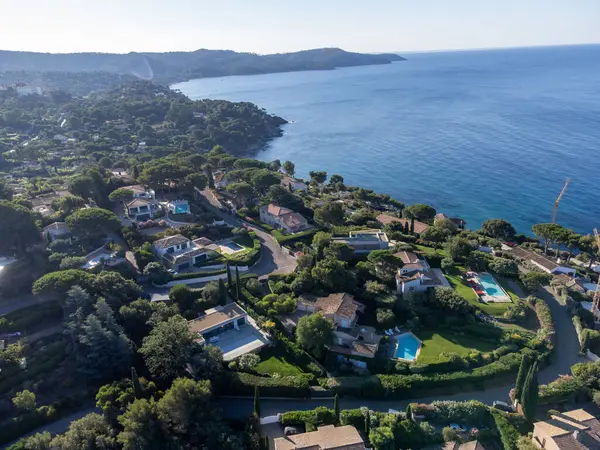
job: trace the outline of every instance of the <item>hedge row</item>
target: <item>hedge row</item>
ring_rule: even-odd
[[[224,383],[226,390],[221,394],[248,395],[254,395],[255,386],[259,388],[261,396],[265,397],[270,396],[289,397],[308,398],[310,395],[310,385],[315,377],[311,374],[303,374],[292,376],[288,376],[277,378],[259,376],[241,372],[232,372],[228,374],[228,383]]]
[[[285,243],[290,244],[294,242],[307,240],[310,237],[312,241],[312,237],[319,229],[317,228],[313,228],[308,230],[288,235],[283,234],[279,230],[275,230],[271,231],[271,235],[273,235],[276,239],[279,244],[282,245]]]
[[[491,412],[497,429],[500,435],[504,450],[517,450],[517,441],[521,435],[515,427],[511,424],[507,418],[508,414],[497,410],[492,409]]]
[[[387,375],[375,375],[367,377],[353,377],[323,378],[319,380],[320,385],[342,395],[350,395],[363,398],[404,398],[426,394],[432,395],[432,391],[448,394],[467,390],[482,389],[491,382],[497,383],[501,379],[514,375],[518,369],[522,357],[521,353],[512,353],[501,357],[496,361],[488,365],[469,370],[449,373],[433,374]],[[531,353],[530,349],[524,349],[522,353]]]
[[[217,270],[198,272],[184,273],[173,275],[172,280],[176,281],[177,280],[185,280],[189,279],[205,277],[217,275],[226,273],[226,268],[221,269],[215,269]]]
[[[247,254],[242,255],[238,258],[234,255],[228,258],[229,264],[233,266],[242,266],[246,265],[250,267],[259,261],[261,254],[261,243],[254,232],[250,232],[249,235],[252,239],[253,243],[253,247]]]
[[[30,328],[42,325],[48,322],[62,319],[63,315],[62,309],[57,302],[50,302],[42,304],[36,305],[7,314],[2,318],[6,321],[0,324],[0,332],[8,332],[25,331]]]
[[[321,406],[313,410],[303,411],[289,411],[282,414],[281,422],[283,426],[304,425],[322,426],[323,425],[335,425],[337,421],[334,410]]]

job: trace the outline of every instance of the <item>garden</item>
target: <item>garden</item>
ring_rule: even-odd
[[[463,333],[448,329],[440,329],[436,330],[421,330],[416,333],[418,337],[422,340],[422,348],[416,363],[422,364],[426,364],[439,361],[440,355],[447,354],[455,354],[462,357],[467,356],[473,352],[488,352],[492,351],[498,347],[498,343],[484,339],[480,336]]]

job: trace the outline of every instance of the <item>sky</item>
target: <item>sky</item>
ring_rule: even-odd
[[[0,0],[0,49],[61,53],[86,51],[125,53],[132,51],[187,51],[202,48],[268,53],[288,52],[311,48],[339,47],[349,51],[366,52],[421,51],[594,43],[600,43],[600,0],[270,0],[26,0]]]

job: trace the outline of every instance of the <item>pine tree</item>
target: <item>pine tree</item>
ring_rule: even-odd
[[[537,376],[538,365],[536,360],[531,367],[527,376],[525,384],[522,393],[521,402],[523,414],[527,420],[531,423],[535,417],[537,407],[539,398],[539,388]]]
[[[236,267],[235,275],[236,277],[236,282],[235,280],[236,286],[236,299],[239,300],[240,298],[240,284],[239,269],[237,265]]]
[[[336,393],[334,397],[334,411],[337,422],[338,422],[339,424],[341,415],[339,401],[339,395]]]
[[[222,278],[220,279],[219,280],[219,304],[223,306],[227,305],[226,304],[227,298],[227,293],[225,284]]]
[[[131,370],[131,376],[134,394],[135,398],[138,399],[143,398],[143,390],[139,381],[139,379],[135,368],[132,365]]]
[[[254,395],[254,414],[258,417],[260,417],[260,401],[259,390],[258,386],[255,386]]]
[[[524,384],[530,368],[531,366],[531,361],[528,355],[524,354],[522,358],[515,384],[514,396],[515,400],[520,400],[521,395],[523,391]]]

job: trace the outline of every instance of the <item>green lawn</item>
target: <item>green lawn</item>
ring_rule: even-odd
[[[277,373],[283,376],[289,376],[301,374],[304,372],[298,367],[286,360],[284,356],[276,352],[272,349],[267,349],[261,353],[262,361],[256,366],[256,372],[271,375]]]
[[[504,313],[512,303],[480,303],[478,296],[472,288],[462,279],[460,275],[446,275],[446,277],[453,288],[466,300],[471,304],[477,307],[490,316],[498,317],[503,315]],[[513,295],[518,298],[516,295],[507,289],[507,291],[513,300],[514,301]],[[502,287],[506,287],[502,284],[501,282]],[[461,272],[463,271],[461,267]]]
[[[461,356],[465,356],[474,350],[485,352],[493,351],[497,347],[493,343],[483,340],[480,338],[467,335],[461,335],[449,330],[437,330],[428,330],[416,332],[417,337],[422,340],[423,344],[418,359],[418,363],[427,364],[438,360],[440,353],[455,353]]]
[[[415,247],[426,257],[424,258],[431,257],[438,257],[442,258],[447,257],[449,256],[447,251],[443,249],[437,249],[418,244],[415,244]]]

